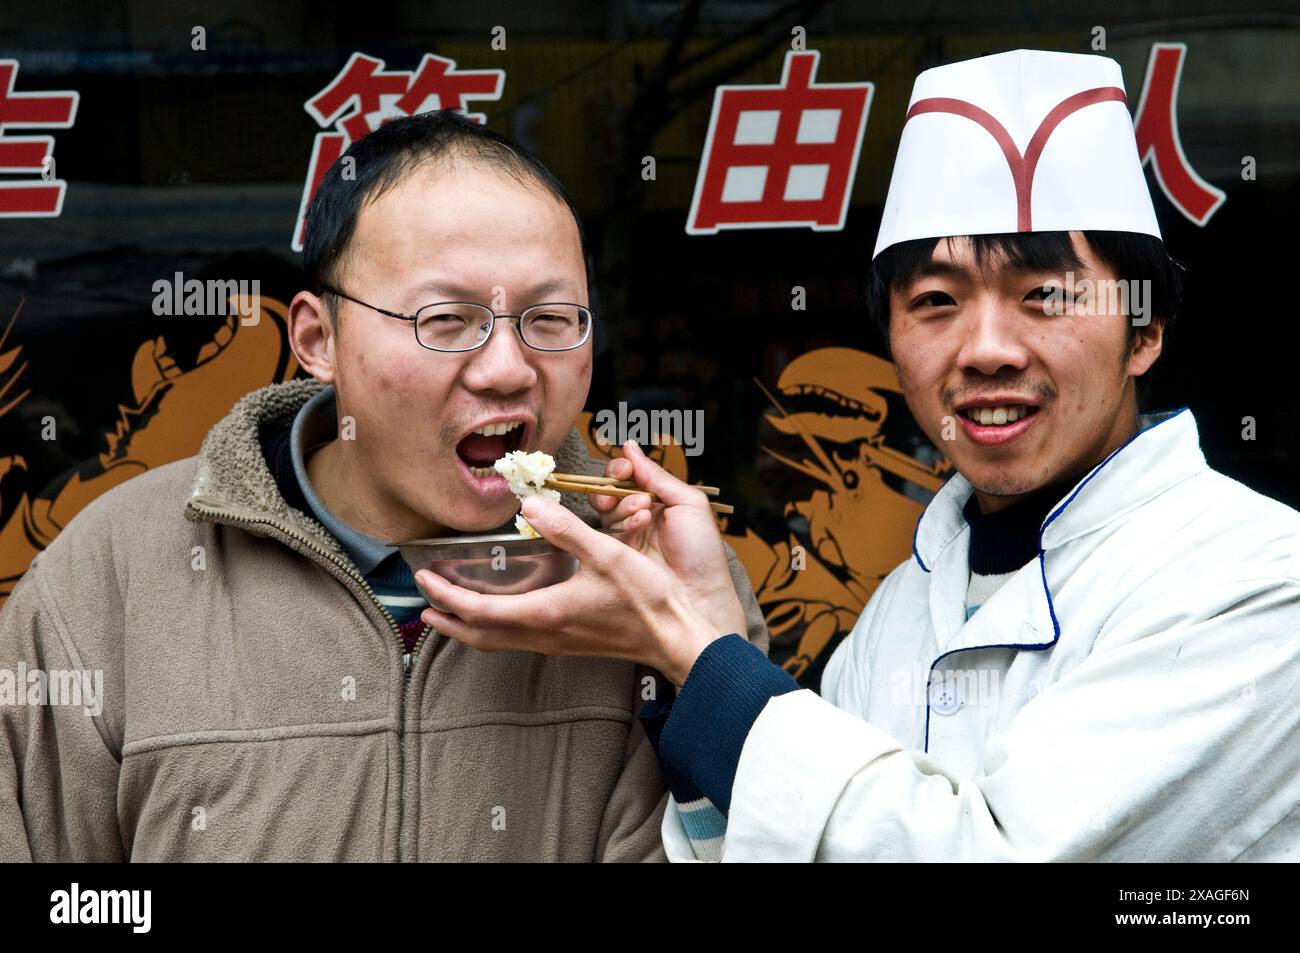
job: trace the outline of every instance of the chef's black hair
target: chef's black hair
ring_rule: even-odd
[[[326,306],[332,317],[336,302],[322,289],[329,284],[338,287],[339,274],[362,207],[396,185],[425,161],[443,157],[496,168],[524,183],[538,184],[568,208],[576,223],[590,289],[591,271],[584,229],[576,206],[556,177],[530,152],[500,134],[454,110],[437,110],[391,120],[353,143],[327,171],[309,204],[305,225],[303,264],[308,289],[326,298]]]
[[[1149,280],[1151,319],[1162,321],[1167,336],[1181,305],[1184,267],[1170,256],[1161,240],[1151,235],[1113,231],[1083,231],[1091,250],[1123,280]],[[1067,231],[992,234],[969,236],[977,268],[983,268],[995,260],[1032,270],[1061,271],[1082,268]],[[892,289],[911,280],[930,259],[941,238],[925,238],[897,243],[884,250],[872,263],[867,285],[867,308],[882,332],[888,357],[890,296]],[[1128,325],[1128,344],[1131,349],[1138,330],[1130,321]],[[1139,398],[1143,393],[1149,373],[1138,379]]]

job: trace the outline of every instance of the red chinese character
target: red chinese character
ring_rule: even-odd
[[[305,104],[306,110],[323,128],[333,124],[353,141],[378,127],[383,118],[391,118],[401,113],[390,112],[391,106],[407,91],[411,73],[383,71],[384,62],[355,52],[343,69],[329,85]]]
[[[437,109],[467,110],[466,101],[470,99],[499,100],[502,93],[505,75],[503,70],[456,71],[454,60],[426,53],[405,94],[396,103],[396,108],[406,115]],[[467,113],[468,117],[480,123],[486,120],[485,115]]]
[[[808,226],[816,230],[842,230],[874,87],[873,83],[813,84],[820,56],[817,51],[787,52],[779,86],[718,86],[686,231],[691,234],[712,234],[723,228],[752,228]]]
[[[1204,226],[1226,198],[1225,193],[1202,179],[1190,165],[1181,145],[1177,121],[1177,100],[1182,68],[1187,48],[1184,43],[1155,43],[1152,47],[1135,121],[1135,132],[1139,156],[1144,163],[1149,160],[1161,189],[1182,214],[1199,226]]]
[[[302,251],[305,216],[313,195],[330,167],[336,162],[351,143],[390,120],[430,109],[449,108],[466,111],[468,99],[499,100],[506,80],[504,70],[457,71],[453,60],[426,53],[417,71],[386,71],[382,60],[356,52],[332,82],[305,103],[305,109],[321,127],[334,126],[337,131],[316,134],[291,248]],[[482,114],[465,113],[476,122],[486,121]]]
[[[69,128],[73,125],[80,95],[75,90],[40,93],[15,93],[14,86],[19,63],[15,60],[0,60],[0,173],[42,173],[41,181],[3,181],[0,185],[0,218],[59,216],[61,212],[67,182],[50,175],[54,141],[52,136],[6,136],[8,127],[45,128]]]

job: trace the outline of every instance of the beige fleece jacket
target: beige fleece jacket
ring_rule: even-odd
[[[284,502],[261,453],[259,431],[288,427],[299,407],[322,387],[315,380],[295,380],[249,393],[207,436],[198,454],[128,480],[94,501],[36,558],[0,613],[0,673],[79,671],[102,673],[102,697],[80,705],[0,703],[0,860],[83,861],[269,860],[632,861],[664,859],[658,831],[667,796],[653,752],[638,720],[645,670],[629,663],[514,653],[482,654],[429,630],[404,676],[399,632],[341,546],[316,520]],[[767,631],[743,570],[730,552],[732,576],[749,615],[749,639],[767,651]],[[574,430],[557,456],[564,471],[600,472]],[[592,520],[585,498],[566,497],[566,505]]]

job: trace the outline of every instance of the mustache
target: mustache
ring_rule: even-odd
[[[947,390],[943,396],[945,406],[951,406],[961,400],[1011,391],[1018,394],[1027,394],[1037,398],[1044,407],[1057,399],[1057,392],[1047,382],[1037,383],[1007,381],[1005,382],[994,382],[980,385],[963,386]]]
[[[528,404],[521,405],[503,406],[480,403],[471,410],[443,422],[441,429],[442,441],[444,445],[455,446],[476,422],[488,418],[501,415],[531,417],[535,423],[534,442],[541,446],[546,429],[543,412],[540,407]]]

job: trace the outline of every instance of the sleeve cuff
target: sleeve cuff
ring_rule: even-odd
[[[738,634],[730,634],[712,642],[697,658],[680,692],[658,714],[663,720],[653,740],[662,762],[695,787],[724,814],[729,810],[732,788],[746,736],[770,699],[800,689],[794,679]],[[686,802],[673,791],[680,804]]]
[[[656,674],[656,695],[643,706],[639,714],[639,719],[658,760],[662,773],[670,791],[678,803],[689,803],[704,797],[698,788],[668,763],[664,759],[660,750],[660,741],[663,728],[671,713],[676,694],[675,687],[666,679]]]

